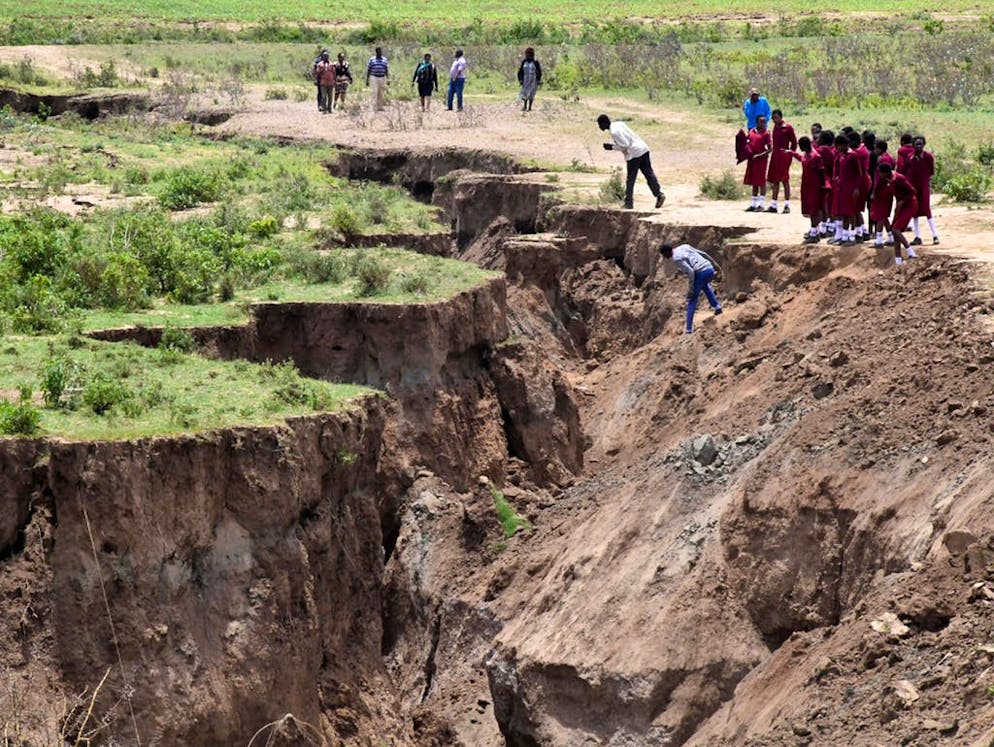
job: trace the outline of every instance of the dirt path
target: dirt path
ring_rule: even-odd
[[[697,184],[704,175],[718,175],[727,168],[738,176],[741,168],[734,165],[728,124],[668,106],[604,96],[574,103],[541,97],[532,113],[522,114],[515,102],[473,99],[463,113],[445,112],[443,99],[436,97],[431,113],[420,115],[414,102],[395,101],[382,113],[374,114],[368,109],[364,87],[353,90],[353,113],[317,114],[313,102],[264,101],[256,92],[242,110],[219,128],[224,132],[321,140],[338,145],[419,149],[448,146],[496,150],[543,166],[594,168],[596,173],[559,172],[556,177],[567,195],[579,199],[595,199],[607,172],[624,164],[618,155],[600,148],[604,138],[594,121],[601,110],[630,121],[652,148],[654,165],[667,194],[667,203],[650,221],[723,226],[751,226],[757,230],[747,240],[781,244],[797,244],[808,226],[795,196],[792,215],[743,213],[746,201],[715,201],[700,197]],[[933,249],[926,223],[921,223],[925,249],[994,263],[994,212],[944,203],[939,196],[933,211],[942,243]],[[653,199],[641,177],[636,187],[636,210],[652,210]],[[799,182],[799,169],[795,167],[793,177]]]

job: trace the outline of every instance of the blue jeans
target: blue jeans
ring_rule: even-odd
[[[715,272],[713,268],[709,268],[701,271],[695,272],[694,276],[692,289],[689,293],[686,314],[686,332],[692,332],[694,315],[700,293],[703,291],[711,307],[718,311],[721,307],[713,290],[710,285],[710,281],[714,278]]]
[[[447,107],[450,111],[453,107],[453,99],[457,98],[458,109],[463,109],[463,92],[465,84],[465,78],[460,78],[449,81],[447,96]]]

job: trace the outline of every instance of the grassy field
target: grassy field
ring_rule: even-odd
[[[468,24],[478,19],[515,21],[540,18],[549,23],[624,18],[678,18],[808,12],[812,7],[810,3],[793,0],[773,6],[753,0],[688,0],[679,4],[650,0],[575,0],[565,3],[542,0],[507,0],[469,3],[452,0],[401,0],[390,3],[329,5],[315,0],[303,0],[285,5],[257,0],[210,0],[203,2],[188,0],[144,0],[137,9],[134,0],[32,0],[29,16],[70,18],[91,17],[185,21],[203,20],[259,22],[267,19],[332,23],[407,20],[443,21],[455,24]],[[913,0],[888,0],[871,6],[874,12],[885,14],[905,14],[940,9],[936,4]],[[867,3],[856,0],[836,0],[827,10],[836,13],[865,13],[868,9]],[[941,5],[942,13],[979,11],[985,6],[968,0],[952,0]],[[24,4],[1,0],[0,17],[24,16]]]
[[[51,435],[83,440],[128,439],[154,435],[200,431],[232,425],[266,425],[281,422],[288,416],[338,409],[357,397],[374,392],[368,388],[303,379],[291,365],[259,365],[241,361],[229,362],[206,359],[170,348],[149,349],[128,343],[106,343],[80,338],[12,337],[0,339],[0,388],[5,400],[13,399],[12,394],[26,388],[35,404],[31,409],[39,415],[33,435]],[[0,400],[0,425],[12,405]],[[47,394],[44,406],[37,400]]]

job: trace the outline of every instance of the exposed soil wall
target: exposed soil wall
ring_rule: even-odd
[[[14,112],[38,114],[42,106],[46,107],[49,115],[58,115],[68,112],[72,112],[86,119],[92,120],[102,116],[124,114],[134,111],[148,111],[152,108],[149,94],[131,93],[48,95],[40,95],[12,89],[0,88],[0,107],[9,106]]]

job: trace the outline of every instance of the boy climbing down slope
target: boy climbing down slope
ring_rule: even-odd
[[[667,259],[672,259],[678,270],[688,276],[689,282],[686,315],[686,334],[693,332],[693,321],[699,295],[703,291],[716,316],[722,313],[722,308],[710,284],[716,274],[717,264],[710,256],[688,244],[681,244],[674,248],[671,244],[661,244],[660,254]]]

